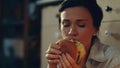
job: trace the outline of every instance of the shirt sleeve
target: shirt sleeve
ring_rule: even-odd
[[[116,48],[110,47],[105,51],[105,54],[108,59],[108,60],[105,65],[106,67],[107,68],[120,68],[120,50],[119,52]]]
[[[111,62],[110,65],[111,67],[109,68],[120,68],[120,55],[117,55],[113,57]]]
[[[111,56],[111,59],[110,57],[107,63],[107,68],[120,68],[120,55],[116,53],[115,55]]]

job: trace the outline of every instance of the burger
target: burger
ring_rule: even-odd
[[[86,51],[84,45],[82,44],[78,41],[69,40],[65,39],[60,39],[62,40],[59,40],[55,43],[60,46],[60,51],[61,49],[62,53],[67,53],[75,60],[77,64],[79,64],[81,60],[85,57],[86,53]]]

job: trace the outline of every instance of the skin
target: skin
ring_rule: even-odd
[[[84,46],[87,53],[88,53],[88,51],[90,47],[92,37],[96,35],[97,31],[95,27],[93,25],[93,20],[91,15],[89,11],[85,8],[81,6],[77,6],[79,7],[74,7],[66,8],[63,12],[62,11],[60,16],[61,18],[61,25],[60,29],[61,33],[63,39],[67,39],[81,42]],[[85,66],[85,62],[86,58],[82,60],[81,64],[79,64],[79,65],[75,63],[75,62],[72,58],[68,53],[60,55],[61,53],[62,52],[58,49],[60,48],[57,44],[53,43],[51,45],[50,43],[48,50],[46,52],[46,57],[48,62],[49,68],[57,68],[56,66],[52,66],[52,64],[59,64],[59,67],[62,68],[81,68],[79,67],[83,68]]]

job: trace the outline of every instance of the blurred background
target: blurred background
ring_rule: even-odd
[[[59,39],[61,38],[61,36],[58,27],[58,14],[59,4],[63,1],[61,0],[0,0],[0,68],[47,68],[47,63],[45,57],[45,52],[47,49],[50,42],[54,42]],[[100,30],[99,34],[98,34],[101,41],[102,42],[105,44],[107,44],[115,47],[119,49],[120,50],[120,26],[120,4],[119,6],[120,0],[97,0],[98,3],[102,8],[104,15],[104,16]]]
[[[40,68],[40,36],[41,32],[40,15],[40,9],[37,8],[36,4],[36,0],[0,0],[0,68]]]

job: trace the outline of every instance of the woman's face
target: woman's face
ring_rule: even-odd
[[[93,25],[93,21],[92,17],[90,13],[86,8],[82,7],[71,7],[66,9],[62,12],[61,11],[61,16],[60,14],[61,20],[61,28],[60,26],[61,33],[63,38],[72,39],[72,40],[79,41],[83,44],[84,44],[85,47],[88,48],[90,47],[92,37],[93,37],[94,34],[95,36],[97,31]]]

